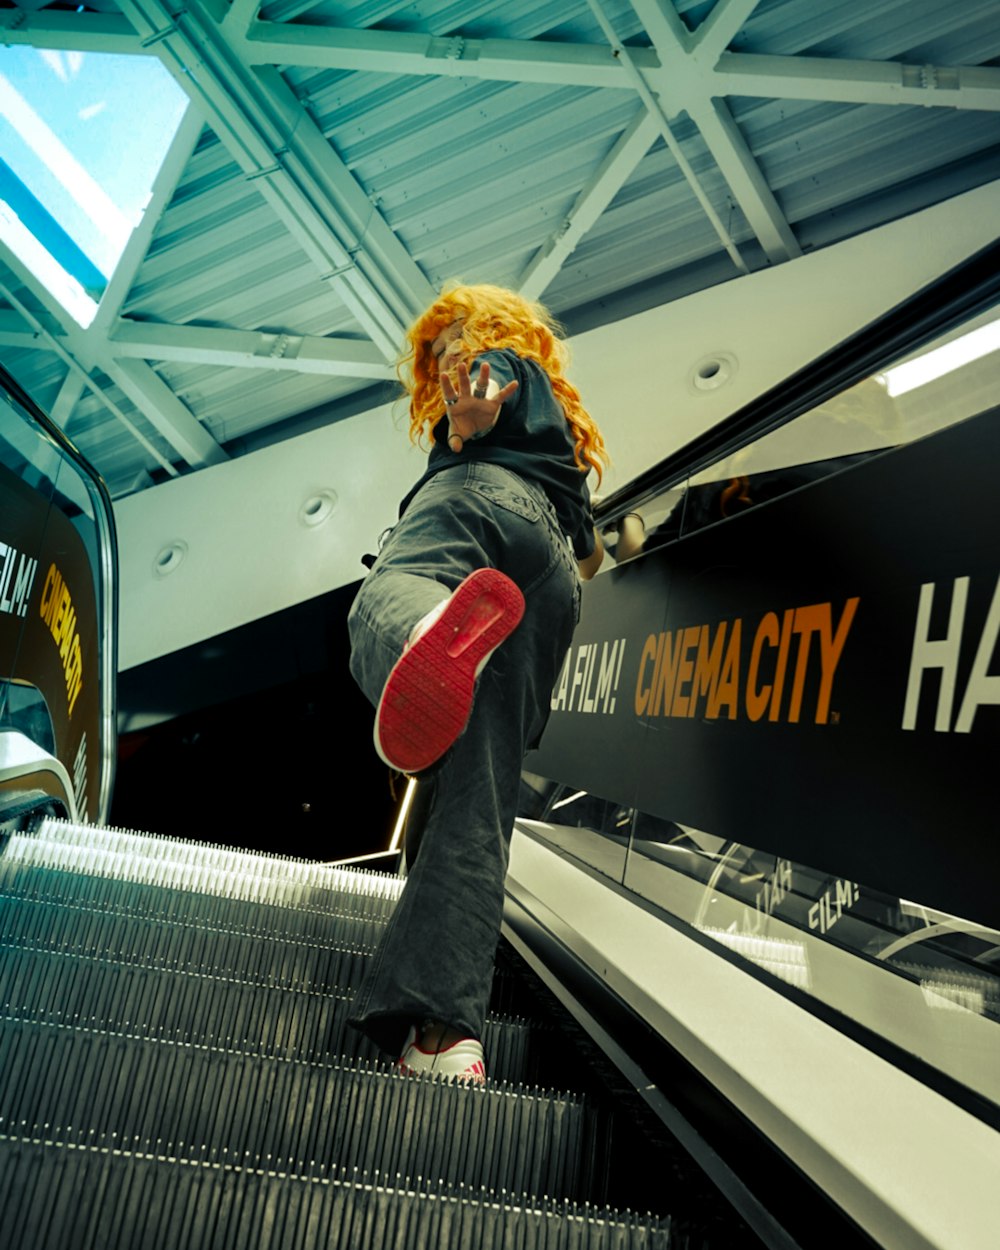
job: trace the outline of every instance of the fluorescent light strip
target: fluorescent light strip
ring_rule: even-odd
[[[581,798],[586,796],[588,792],[583,791],[579,791],[561,800],[553,805],[550,811],[554,812],[560,808],[572,803]]]
[[[907,362],[884,371],[883,375],[890,397],[894,398],[925,385],[973,361],[1000,349],[1000,319],[999,319]]]
[[[411,777],[408,782],[400,807],[399,813],[387,854],[397,852],[402,838],[408,812],[413,800],[417,783],[415,779]]]

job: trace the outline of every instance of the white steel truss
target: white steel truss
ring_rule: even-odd
[[[120,12],[68,11],[30,5],[0,10],[0,43],[160,58],[193,101],[154,188],[151,206],[127,247],[89,329],[82,332],[12,257],[3,257],[45,313],[0,310],[0,345],[61,353],[67,370],[54,405],[58,421],[66,423],[84,392],[101,392],[97,376],[109,378],[141,411],[179,460],[196,467],[220,462],[227,453],[150,363],[165,362],[387,381],[406,325],[433,296],[432,285],[378,209],[375,198],[341,159],[279,67],[578,87],[635,96],[636,110],[521,275],[522,290],[532,298],[542,295],[660,137],[738,273],[749,271],[743,245],[754,242],[771,265],[795,258],[801,250],[776,193],[733,115],[727,97],[994,112],[1000,110],[1000,69],[731,51],[730,46],[753,15],[759,0],[719,0],[696,29],[689,30],[670,0],[630,0],[648,43],[619,41],[600,0],[586,0],[605,35],[602,43],[504,38],[475,39],[419,32],[338,27],[261,19],[254,0],[120,0]],[[216,324],[175,325],[136,320],[123,311],[151,241],[205,123],[213,129],[226,151],[358,326],[360,337],[238,329]],[[102,400],[147,447],[142,432],[106,394]],[[681,145],[674,132],[688,118],[698,135]],[[159,467],[173,474],[177,466],[157,451]]]

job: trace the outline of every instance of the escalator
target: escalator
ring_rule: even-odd
[[[486,1037],[492,1080],[485,1090],[401,1075],[346,1024],[351,996],[402,885],[400,878],[102,828],[109,810],[114,752],[116,628],[115,535],[110,500],[100,479],[11,377],[0,371],[0,1127],[0,1225],[7,1243],[57,1250],[104,1247],[509,1246],[616,1247],[755,1243],[651,1122],[640,1132],[556,1032],[510,951],[497,975]]]
[[[553,1029],[512,1015],[491,1015],[484,1040],[492,1077],[486,1088],[400,1075],[346,1024],[350,995],[402,886],[399,878],[49,820],[34,832],[12,834],[0,863],[0,1205],[6,1239],[41,1250],[122,1246],[281,1248],[316,1246],[658,1247],[756,1244],[718,1202],[695,1219],[607,1208],[616,1193],[641,1192],[634,1172],[618,1179],[623,1126],[586,1092],[546,1092],[536,1082],[554,1069],[571,1078],[574,1064],[553,1048]],[[659,1201],[679,1161],[644,1145],[646,1171],[655,1163]],[[495,999],[508,1007],[517,995],[509,965],[498,973]]]
[[[645,551],[592,582],[540,749],[528,758],[511,858],[504,931],[485,1043],[491,1079],[482,1089],[399,1075],[346,1025],[351,996],[403,884],[394,876],[103,828],[109,793],[115,632],[109,504],[28,398],[7,387],[49,457],[42,511],[8,548],[61,569],[42,546],[67,520],[89,555],[93,621],[80,631],[82,699],[53,627],[31,639],[25,615],[7,614],[0,692],[0,1224],[11,1243],[54,1250],[96,1247],[618,1247],[989,1247],[990,1205],[1000,1157],[998,848],[989,785],[996,740],[997,536],[976,525],[996,469],[995,350],[963,389],[887,410],[877,389],[878,421],[867,419],[873,375],[931,342],[998,319],[1000,251],[992,250],[605,503],[603,527],[641,509],[648,524]],[[17,464],[0,485],[32,476],[20,424],[0,429]],[[858,572],[867,549],[879,551],[867,578]],[[80,572],[65,581],[81,603]],[[929,482],[945,504],[928,506]]]

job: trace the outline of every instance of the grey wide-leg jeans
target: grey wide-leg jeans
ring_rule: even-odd
[[[446,468],[423,486],[391,533],[355,601],[349,618],[352,674],[374,705],[413,625],[476,568],[494,566],[513,579],[525,595],[525,615],[515,632],[497,649],[479,679],[472,713],[464,734],[420,786],[427,786],[419,848],[400,900],[353,1002],[352,1021],[387,1052],[399,1056],[410,1024],[439,1020],[471,1037],[482,1038],[502,914],[504,881],[524,753],[540,735],[548,717],[551,693],[579,614],[580,586],[575,560],[545,494],[508,470],[478,461]]]

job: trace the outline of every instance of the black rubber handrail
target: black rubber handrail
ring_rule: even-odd
[[[101,581],[102,599],[107,616],[102,633],[104,645],[102,669],[104,695],[101,708],[102,726],[101,756],[102,760],[101,807],[98,819],[106,819],[109,808],[115,769],[115,738],[117,718],[117,694],[118,606],[117,586],[118,550],[112,500],[104,479],[65,433],[32,398],[9,372],[0,363],[0,385],[40,428],[42,433],[70,460],[90,486],[98,521],[101,568],[97,571]]]

